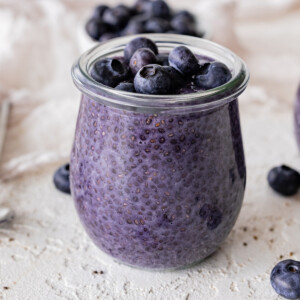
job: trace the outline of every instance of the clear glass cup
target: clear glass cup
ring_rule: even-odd
[[[89,75],[89,69],[98,58],[121,56],[125,45],[134,37],[119,38],[100,45],[83,54],[73,66],[72,73],[74,83],[82,93],[81,102],[71,157],[70,174],[72,195],[81,221],[88,234],[97,246],[117,260],[130,265],[146,268],[159,269],[172,269],[191,265],[202,260],[214,252],[229,234],[240,212],[245,188],[246,172],[237,98],[245,89],[250,75],[243,61],[228,49],[206,40],[185,36],[161,34],[152,34],[147,36],[156,42],[160,52],[167,52],[179,45],[184,45],[190,48],[195,54],[225,63],[232,70],[233,78],[225,85],[206,91],[181,95],[150,95],[134,94],[116,90],[95,82]]]
[[[296,94],[294,106],[294,126],[296,139],[299,150],[300,148],[300,84],[299,82],[298,88]]]

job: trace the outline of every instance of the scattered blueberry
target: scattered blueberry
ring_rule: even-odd
[[[136,13],[147,13],[151,11],[151,1],[149,0],[137,0],[135,6],[134,6]]]
[[[298,190],[300,186],[300,174],[295,170],[287,166],[283,165],[277,167],[275,167],[270,170],[267,177],[270,187],[280,194],[286,196],[291,196],[297,193]]]
[[[104,59],[98,60],[93,66],[91,70],[91,77],[98,82],[111,87],[114,87],[122,81],[126,79],[127,75],[127,71],[123,64],[118,60],[116,59],[110,58],[106,58]]]
[[[166,2],[162,0],[155,0],[150,2],[151,4],[151,15],[154,17],[165,18],[169,18],[171,14],[170,9]]]
[[[147,48],[153,51],[155,53],[153,54],[158,54],[158,50],[156,44],[152,41],[149,39],[142,37],[138,37],[134,39],[127,44],[124,50],[124,55],[125,61],[130,61],[131,58],[135,51],[139,49],[140,48]]]
[[[134,85],[135,89],[138,93],[147,94],[155,94],[159,95],[166,94],[172,94],[172,81],[170,75],[164,70],[162,66],[158,65],[148,65],[139,70],[134,79]]]
[[[278,263],[273,269],[271,273],[270,281],[272,286],[276,292],[281,296],[287,299],[296,299],[300,298],[300,262],[292,260],[285,260]]]
[[[87,23],[85,27],[85,29],[89,36],[95,40],[99,40],[99,39],[104,33],[109,32],[110,32],[111,28],[108,24],[103,23],[101,20],[95,18],[91,18]]]
[[[0,207],[0,224],[2,224],[10,222],[14,217],[14,211],[6,207]]]
[[[143,67],[150,64],[155,64],[157,61],[156,56],[152,50],[145,48],[140,48],[133,54],[130,60],[129,66],[131,70],[134,75]]]
[[[99,19],[101,20],[105,11],[109,8],[107,5],[99,5],[95,7],[93,13],[93,18]]]
[[[130,35],[139,34],[145,32],[145,25],[144,27],[145,22],[143,19],[139,18],[135,19],[133,19],[129,21],[129,22],[122,32],[122,35]]]
[[[196,31],[195,24],[188,19],[182,16],[183,15],[177,15],[179,16],[175,16],[171,21],[171,25],[174,31],[179,34],[195,36],[197,35]]]
[[[132,34],[148,33],[170,33],[190,35],[200,37],[202,37],[203,33],[199,33],[196,27],[195,17],[189,12],[184,10],[176,13],[173,12],[165,1],[161,0],[137,0],[136,4],[132,7],[128,7],[124,5],[119,5],[115,7],[109,7],[105,5],[100,5],[94,8],[92,15],[87,25],[87,33],[95,40],[99,40],[103,33],[112,33],[109,35],[105,35],[101,41],[118,36],[124,36]]]
[[[110,8],[106,10],[105,11],[103,15],[103,21],[108,24],[110,25],[117,30],[119,30],[123,28],[128,22],[131,14],[130,10],[124,5],[119,5],[114,8]]]
[[[173,18],[179,18],[187,20],[189,23],[194,24],[196,21],[194,16],[189,12],[185,10],[184,10],[177,12],[174,16]]]
[[[199,70],[199,67],[198,60],[195,55],[194,55],[190,49],[184,46],[178,46],[171,51],[169,55],[169,64],[180,72],[185,75],[192,75],[196,74]]]
[[[69,164],[66,164],[57,169],[55,173],[53,179],[55,187],[62,192],[70,194],[70,189],[69,170]]]
[[[122,82],[118,84],[115,88],[116,90],[120,90],[128,92],[132,92],[135,93],[135,91],[134,84],[129,82]]]
[[[169,66],[168,55],[169,54],[158,54],[157,57],[157,63],[160,65],[165,66]]]
[[[109,32],[102,34],[99,40],[100,42],[104,42],[116,37],[118,37],[117,33]]]
[[[222,221],[222,212],[216,207],[206,203],[201,208],[199,214],[201,219],[205,220],[206,222],[207,227],[209,230],[213,230],[217,228],[220,224]]]
[[[163,33],[167,32],[170,28],[170,24],[169,21],[166,20],[161,18],[151,18],[146,22],[145,27],[146,32],[151,33]]]

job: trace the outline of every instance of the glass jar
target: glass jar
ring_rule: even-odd
[[[298,88],[296,94],[294,106],[294,126],[296,139],[299,150],[300,148],[300,84],[299,82]]]
[[[240,212],[245,188],[246,172],[237,98],[246,87],[250,75],[243,61],[228,49],[206,40],[185,36],[161,34],[144,35],[156,42],[160,52],[167,52],[179,45],[186,45],[197,55],[226,63],[233,75],[232,79],[224,85],[207,91],[181,95],[152,95],[134,94],[113,89],[96,82],[89,75],[90,67],[100,58],[122,56],[124,47],[133,37],[118,38],[98,46],[83,54],[74,65],[72,71],[73,80],[82,93],[82,97],[71,158],[71,188],[76,208],[82,223],[90,237],[98,247],[116,259],[127,264],[145,268],[168,269],[187,266],[199,262],[214,252],[229,234]]]

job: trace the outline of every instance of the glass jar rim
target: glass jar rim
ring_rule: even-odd
[[[109,105],[135,111],[150,110],[155,112],[172,110],[185,110],[189,108],[196,109],[207,109],[224,104],[238,97],[246,88],[250,75],[247,67],[244,61],[230,50],[216,43],[200,38],[188,36],[172,34],[142,34],[116,38],[96,46],[82,54],[72,67],[72,77],[75,84],[80,91],[84,94],[98,102]],[[97,82],[90,76],[89,71],[94,62],[101,58],[117,56],[118,52],[123,51],[127,43],[133,39],[142,36],[151,39],[156,43],[159,49],[166,47],[174,47],[182,45],[201,51],[205,48],[207,56],[211,58],[214,54],[224,59],[229,63],[233,75],[230,81],[218,87],[208,90],[185,94],[167,95],[154,95],[133,93],[117,90]]]

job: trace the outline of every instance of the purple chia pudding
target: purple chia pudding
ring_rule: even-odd
[[[71,159],[71,188],[76,208],[82,223],[88,234],[97,246],[112,257],[127,264],[145,268],[168,269],[187,266],[202,260],[214,252],[229,234],[238,216],[242,203],[246,179],[246,173],[237,97],[245,88],[248,80],[248,75],[243,62],[230,52],[235,59],[231,66],[236,86],[221,89],[210,94],[196,90],[187,85],[180,90],[178,95],[163,97],[155,96],[141,95],[149,101],[140,101],[137,95],[134,104],[126,92],[119,94],[109,88],[99,87],[86,76],[77,75],[83,70],[77,67],[83,64],[82,59],[73,68],[74,81],[83,93],[77,123]],[[184,36],[182,43],[195,45],[200,48],[197,55],[201,55],[201,47],[207,50],[202,54],[214,60],[213,54],[221,50],[221,55],[230,51],[213,43]],[[172,48],[172,42],[178,46],[178,36],[166,35],[150,35],[157,42],[167,40]],[[92,61],[99,52],[101,45],[87,54]],[[106,47],[120,46],[115,41],[106,43]],[[121,46],[129,38],[123,38],[119,42]]]

